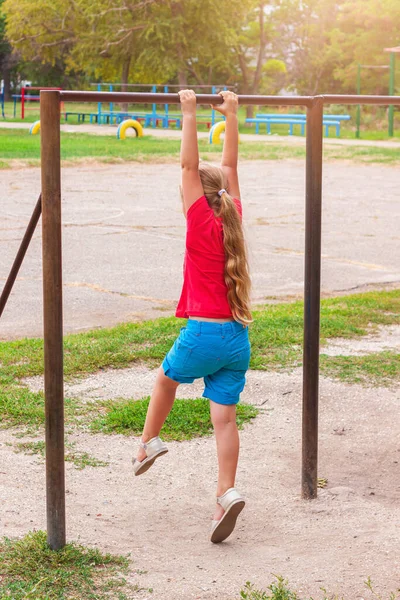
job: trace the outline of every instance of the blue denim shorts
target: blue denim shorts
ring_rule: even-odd
[[[179,336],[163,361],[162,367],[166,376],[180,383],[191,383],[198,378],[204,378],[205,388],[202,396],[220,404],[231,405],[239,402],[239,397],[245,385],[245,375],[249,366],[250,356],[250,348],[248,328],[235,321],[220,323],[200,321],[189,319],[186,326],[182,328]]]

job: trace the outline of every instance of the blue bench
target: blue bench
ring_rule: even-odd
[[[78,123],[83,122],[85,122],[85,118],[89,116],[90,123],[96,122],[97,124],[98,118],[98,114],[96,113],[91,113],[75,112],[67,111],[69,112],[65,112],[64,117],[65,121],[68,121],[68,117],[73,116],[77,116],[78,118]]]
[[[147,113],[145,121],[145,127],[151,126],[155,127],[158,122],[160,122],[164,128],[168,128],[170,123],[175,123],[177,128],[180,128],[181,124],[181,115],[162,114],[152,113]]]
[[[114,123],[118,124],[127,119],[134,119],[140,121],[145,121],[147,117],[147,113],[143,113],[131,112],[132,113],[124,112],[126,113],[118,112],[114,112],[101,112],[100,116],[96,112],[99,124],[103,123],[112,124]]]
[[[294,127],[296,125],[300,125],[301,135],[305,135],[306,119],[306,114],[295,114],[261,113],[256,115],[256,117],[251,119],[246,119],[246,123],[256,123],[256,133],[260,133],[260,125],[266,125],[266,130],[269,135],[271,132],[271,124],[289,124],[289,135],[293,135]],[[350,115],[333,115],[327,114],[323,116],[323,125],[325,128],[325,135],[329,137],[329,127],[335,127],[337,137],[340,137],[340,126],[342,121],[350,120]]]
[[[127,112],[128,113],[116,112],[105,112],[101,111],[99,123],[114,123],[118,124],[127,119],[134,119],[140,121],[144,121],[144,127],[148,127],[152,126],[154,127],[160,123],[164,128],[168,127],[169,123],[175,122],[178,128],[180,128],[181,120],[181,115],[170,115],[151,113]]]

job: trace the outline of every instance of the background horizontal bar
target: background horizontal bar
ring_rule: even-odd
[[[180,104],[179,94],[171,93],[166,94],[160,93],[111,92],[83,91],[60,91],[60,100],[72,102],[117,102],[130,103],[134,104],[139,103]],[[239,95],[239,103],[247,105],[304,106],[310,105],[312,101],[312,97],[304,96],[306,97],[292,96],[287,97],[281,96],[275,96]],[[196,94],[197,103],[205,105],[218,104],[222,104],[222,97],[217,94]]]
[[[160,87],[164,87],[176,89],[183,89],[182,85],[178,84],[163,84],[151,83],[139,84],[141,83],[134,84],[128,83],[130,84],[114,83],[110,82],[110,83],[105,82],[97,83],[94,82],[89,85],[116,86],[120,87],[124,86],[128,88],[135,87],[139,87],[143,88],[146,87],[150,87],[150,88],[155,86]],[[224,84],[194,84],[189,87],[192,88],[208,88],[210,89],[214,87],[217,88],[232,89],[236,86],[224,86]]]
[[[367,95],[324,95],[322,96],[324,104],[352,104],[356,105],[360,104],[381,105],[400,105],[400,96],[389,96]]]

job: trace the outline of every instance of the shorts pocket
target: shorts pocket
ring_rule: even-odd
[[[233,356],[227,367],[232,370],[239,371],[247,371],[249,367],[251,354],[251,349],[250,344],[238,353]]]
[[[202,347],[200,348],[195,345],[188,345],[182,342],[181,347],[182,356],[184,356],[183,367],[186,373],[196,378],[203,377],[210,373],[211,373],[220,368],[220,359],[212,352],[208,353],[206,349]]]

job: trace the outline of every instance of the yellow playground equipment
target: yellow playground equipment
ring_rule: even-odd
[[[212,144],[220,144],[221,142],[221,134],[225,132],[225,120],[215,123],[211,128],[209,134],[209,143]],[[239,136],[239,140],[240,142],[240,138]]]
[[[31,133],[29,134],[35,135],[39,133],[40,129],[40,120],[36,120],[31,126],[29,132]]]
[[[129,128],[133,128],[136,132],[136,137],[143,137],[143,129],[141,124],[136,120],[130,119],[122,121],[118,127],[117,132],[117,139],[126,139],[126,130]]]

